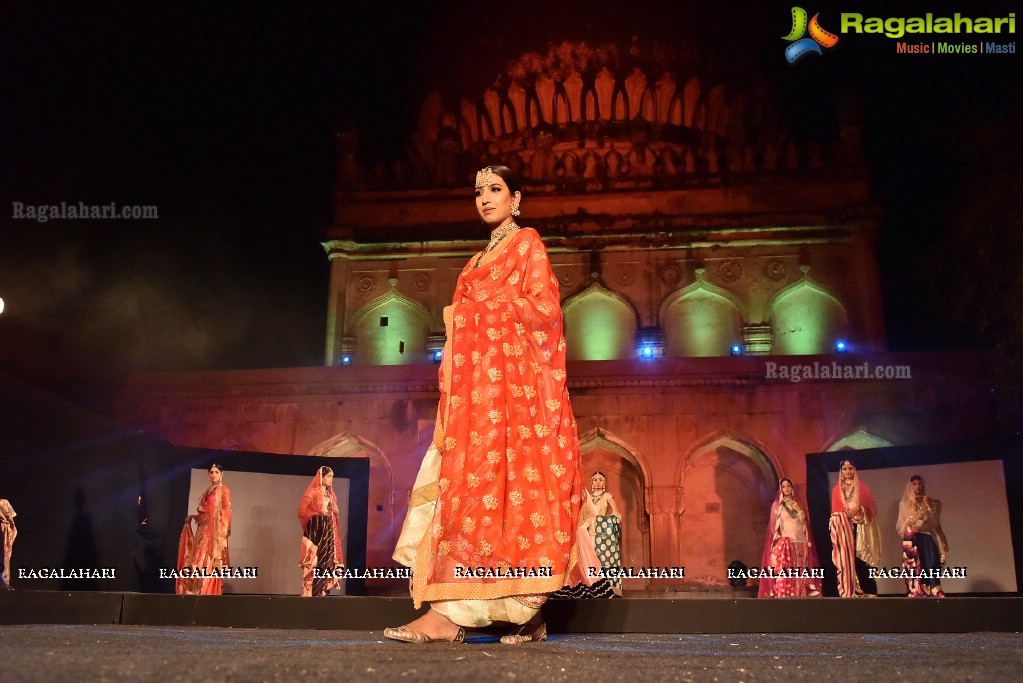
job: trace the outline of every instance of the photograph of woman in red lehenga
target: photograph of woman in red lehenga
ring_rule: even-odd
[[[340,582],[334,571],[343,567],[344,561],[340,543],[338,501],[332,485],[334,473],[330,467],[322,466],[304,494],[298,510],[298,515],[303,531],[300,554],[300,565],[303,570],[303,583],[301,596],[306,597],[328,595]]]
[[[876,518],[876,506],[870,488],[859,477],[855,466],[848,460],[844,460],[841,465],[838,482],[833,490],[829,528],[833,546],[832,559],[837,571],[839,597],[852,597],[875,596],[877,592],[876,580],[869,576],[869,568],[879,566],[881,559],[881,543]]]
[[[176,594],[195,595],[222,595],[222,580],[218,577],[203,578],[203,575],[218,569],[229,567],[228,541],[231,531],[232,512],[230,490],[222,483],[223,469],[218,463],[212,463],[208,471],[210,485],[200,497],[196,514],[187,516],[179,541],[178,571],[185,570],[196,575],[188,578],[177,578],[175,584]],[[194,532],[192,526],[193,520],[195,524]]]
[[[558,283],[537,232],[515,224],[521,199],[522,180],[506,166],[488,166],[476,174],[476,210],[490,230],[490,242],[461,270],[452,304],[443,310],[447,336],[439,376],[441,396],[434,439],[425,456],[411,496],[408,514],[393,558],[412,569],[412,595],[416,607],[429,603],[429,612],[404,627],[385,629],[385,637],[411,643],[463,641],[466,628],[482,627],[498,621],[522,626],[501,641],[508,644],[545,640],[547,631],[539,610],[549,594],[562,588],[576,560],[577,516],[581,499],[577,429],[569,402],[566,381],[566,352]]]
[[[769,570],[776,576],[761,577],[758,592],[759,598],[821,597],[821,579],[812,577],[812,572],[821,568],[814,547],[805,505],[796,497],[794,483],[786,477],[780,480],[779,490],[770,512],[761,565],[762,572]]]

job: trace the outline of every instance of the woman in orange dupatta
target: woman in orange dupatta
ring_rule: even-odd
[[[222,483],[223,469],[219,464],[213,463],[208,470],[210,486],[199,498],[197,514],[188,516],[179,540],[178,563],[179,575],[183,571],[192,575],[187,578],[178,577],[175,582],[176,593],[190,595],[222,595],[222,578],[205,578],[201,576],[219,569],[229,567],[228,538],[231,532],[232,515],[230,490]],[[197,523],[194,533],[191,524],[193,520]]]
[[[326,595],[341,582],[334,572],[344,564],[338,525],[338,500],[332,487],[333,471],[330,467],[322,466],[304,494],[298,510],[298,515],[303,531],[300,555],[300,565],[303,569],[303,584],[301,596],[306,597]]]
[[[576,560],[576,521],[581,500],[577,428],[569,402],[566,381],[566,352],[558,283],[537,232],[516,226],[522,181],[506,166],[488,166],[477,173],[475,190],[478,213],[492,231],[489,245],[471,258],[458,279],[452,305],[445,308],[446,343],[439,375],[441,395],[433,444],[427,451],[411,496],[409,511],[393,558],[413,569],[411,591],[416,607],[429,602],[431,610],[405,627],[385,629],[386,638],[415,643],[462,641],[465,627],[476,628],[499,622],[523,625],[514,635],[505,636],[501,642],[514,643],[544,640],[547,631],[538,611],[549,594],[561,588]]]

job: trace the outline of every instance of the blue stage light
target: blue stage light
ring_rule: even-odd
[[[848,351],[848,347],[847,343],[843,340],[837,340],[834,345],[834,349],[836,353],[844,353]]]
[[[731,355],[736,356],[742,355],[743,351],[743,347],[739,344],[733,344],[730,348]]]
[[[340,360],[340,364],[344,366],[346,366],[351,365],[352,361],[352,357],[349,355],[343,355]]]
[[[442,359],[443,355],[443,351],[441,350],[437,350],[433,352],[433,358],[434,362],[440,362]]]
[[[648,360],[654,358],[655,352],[655,348],[651,345],[641,345],[639,352],[640,358]]]

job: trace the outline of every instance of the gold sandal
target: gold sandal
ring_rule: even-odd
[[[509,635],[502,636],[500,640],[501,644],[518,644],[530,642],[540,642],[547,639],[547,632],[545,622],[541,622],[540,626],[533,632],[529,634],[521,633],[530,625],[527,623],[522,626],[517,633]]]
[[[465,629],[459,625],[458,631],[452,639],[435,638],[407,626],[400,627],[385,628],[383,632],[384,637],[392,640],[416,644],[441,643],[464,643],[465,635]]]

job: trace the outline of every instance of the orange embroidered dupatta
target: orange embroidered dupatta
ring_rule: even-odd
[[[475,269],[476,257],[461,272],[453,301],[448,334],[450,358],[441,368],[437,439],[442,454],[433,519],[416,552],[412,592],[417,606],[426,601],[484,599],[547,593],[561,588],[575,559],[576,520],[581,498],[577,431],[566,388],[565,347],[558,284],[539,236],[533,229],[519,229]]]

